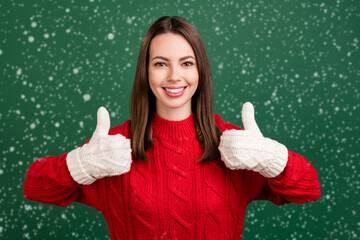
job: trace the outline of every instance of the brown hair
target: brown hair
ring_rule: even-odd
[[[210,66],[204,44],[197,30],[187,21],[181,17],[173,16],[175,17],[164,16],[154,22],[147,32],[144,38],[140,49],[134,81],[131,96],[130,104],[131,126],[131,142],[133,155],[136,159],[143,160],[149,160],[145,151],[153,145],[151,123],[156,104],[156,99],[149,86],[148,77],[149,51],[150,44],[152,39],[159,34],[168,33],[180,34],[187,40],[192,47],[195,54],[199,76],[199,82],[198,87],[191,100],[194,117],[194,121],[197,133],[197,138],[204,150],[202,157],[197,162],[202,162],[212,160],[219,156],[218,145],[221,132],[215,121],[214,116],[213,92],[212,81]]]

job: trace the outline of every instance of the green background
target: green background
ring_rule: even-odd
[[[34,160],[49,155],[59,155],[78,146],[91,136],[96,124],[96,110],[103,105],[109,110],[113,126],[120,124],[129,118],[128,105],[140,44],[147,30],[156,19],[164,15],[179,15],[191,22],[198,30],[205,43],[212,69],[216,110],[225,120],[241,126],[241,106],[248,100],[254,104],[258,124],[264,135],[285,144],[289,149],[306,157],[317,170],[322,187],[322,197],[317,202],[299,205],[293,204],[278,207],[269,202],[261,201],[250,204],[246,211],[243,239],[360,239],[359,179],[360,65],[359,49],[360,31],[360,2],[356,0],[318,1],[307,0],[189,1],[107,1],[1,0],[0,5],[0,107],[0,141],[1,151],[0,174],[0,239],[109,239],[106,222],[100,213],[89,207],[75,203],[64,209],[23,199],[22,188],[27,169]]]

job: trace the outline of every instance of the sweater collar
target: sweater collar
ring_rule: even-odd
[[[153,119],[152,122],[152,128],[153,136],[165,139],[176,139],[181,140],[196,137],[196,132],[193,113],[188,117],[185,119],[178,121],[172,121],[161,118],[158,114],[154,113]]]

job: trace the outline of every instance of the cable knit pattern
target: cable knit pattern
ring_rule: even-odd
[[[186,152],[184,152],[186,145],[186,141],[177,141],[173,144],[168,143],[165,139],[158,139],[159,143],[164,147],[163,153],[164,157],[164,161],[168,170],[166,179],[167,187],[169,191],[168,200],[169,204],[167,207],[172,219],[169,223],[170,230],[178,228],[178,230],[184,232],[179,234],[186,237],[186,239],[191,239],[190,230],[193,226],[194,222],[191,222],[193,212],[191,200],[191,186],[190,165],[185,156]],[[169,238],[173,239],[177,236],[171,232]],[[185,186],[180,188],[177,186]],[[187,212],[182,210],[187,209]]]
[[[217,162],[210,162],[205,169],[204,176],[204,180],[207,186],[206,191],[206,207],[208,215],[206,216],[205,227],[208,229],[205,233],[205,239],[220,239],[224,235],[223,230],[223,226],[225,223],[223,218],[224,212],[226,194],[224,194],[226,190],[225,183],[226,179],[225,176],[226,172],[222,168]],[[213,181],[212,178],[214,176],[219,176],[218,181]]]
[[[197,200],[194,198],[196,190],[193,185],[195,178],[193,171],[195,167],[196,160],[201,156],[201,152],[195,143],[196,135],[192,115],[185,121],[169,121],[162,119],[156,114],[153,127],[155,146],[154,145],[155,161],[159,163],[158,168],[163,170],[161,174],[166,179],[164,182],[162,199],[167,203],[166,210],[169,214],[170,219],[165,224],[171,231],[165,229],[162,236],[166,239],[197,239],[194,234],[196,210],[194,203]],[[189,158],[189,152],[192,156]]]
[[[241,239],[246,206],[252,201],[259,199],[269,200],[278,205],[285,204],[290,202],[299,203],[317,200],[320,196],[320,188],[316,171],[306,159],[299,155],[288,150],[288,160],[283,171],[274,178],[266,178],[257,172],[249,170],[233,170],[227,167],[220,158],[208,163],[196,163],[203,152],[196,138],[196,134],[193,115],[181,121],[166,121],[155,114],[152,125],[154,145],[146,152],[151,161],[143,161],[133,160],[130,171],[117,176],[105,177],[98,180],[89,185],[78,184],[71,176],[66,163],[67,154],[57,157],[48,157],[37,160],[30,166],[24,185],[24,196],[28,199],[61,206],[66,206],[76,201],[89,205],[101,211],[107,221],[111,239],[208,239]],[[110,130],[109,135],[121,134],[129,140],[131,120]],[[222,131],[234,129],[242,131],[234,125],[223,122],[220,117],[215,115],[216,121]]]
[[[130,175],[130,194],[131,198],[129,202],[130,206],[131,214],[135,219],[134,226],[137,231],[134,232],[135,236],[139,236],[137,238],[139,240],[143,232],[147,232],[147,233],[152,235],[156,235],[156,226],[153,224],[157,222],[154,212],[158,212],[158,209],[156,209],[156,203],[154,199],[153,187],[155,186],[151,177],[150,173],[152,169],[152,164],[145,163],[139,164],[133,164],[132,169]]]

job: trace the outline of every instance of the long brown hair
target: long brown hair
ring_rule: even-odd
[[[204,44],[199,34],[193,25],[181,17],[173,16],[175,17],[164,16],[154,22],[147,32],[144,38],[140,49],[134,81],[131,96],[130,106],[131,124],[131,138],[132,152],[135,159],[142,160],[149,160],[145,151],[153,145],[151,123],[152,118],[155,111],[156,99],[149,86],[148,77],[149,51],[150,44],[152,39],[159,34],[168,33],[180,34],[187,40],[192,47],[195,54],[199,76],[199,82],[198,87],[191,100],[194,117],[194,121],[197,133],[197,138],[204,150],[202,157],[197,162],[202,162],[212,160],[219,156],[218,145],[221,132],[215,121],[214,117],[213,90],[210,66]]]

